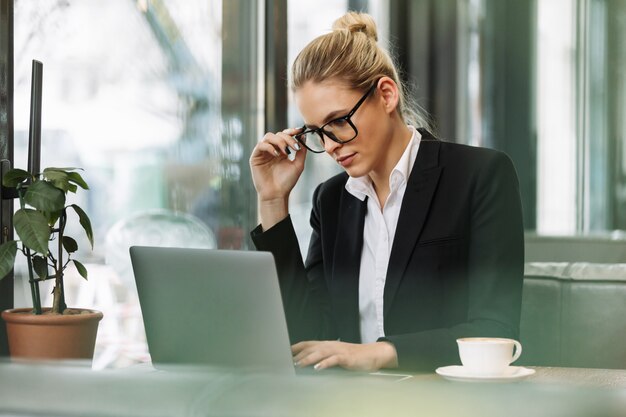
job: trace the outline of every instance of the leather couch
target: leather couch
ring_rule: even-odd
[[[584,262],[609,264],[610,263],[626,263],[626,231],[616,231],[609,233],[580,236],[547,236],[529,232],[525,233],[525,262]]]
[[[520,329],[520,337],[523,347],[523,353],[517,364],[543,366],[576,367],[626,369],[626,263],[566,262],[526,262]],[[604,257],[615,257],[615,253],[598,253]],[[624,242],[618,249],[626,251]],[[585,256],[582,248],[578,255]],[[544,252],[542,256],[550,256]]]

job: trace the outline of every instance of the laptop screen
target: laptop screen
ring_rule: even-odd
[[[265,252],[212,250],[135,246],[130,248],[130,252],[150,354],[154,365],[167,364],[191,364],[294,374],[287,329],[273,256]]]

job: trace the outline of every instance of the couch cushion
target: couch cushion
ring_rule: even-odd
[[[554,263],[526,263],[520,329],[520,339],[524,347],[524,351],[519,363],[529,365],[611,368],[626,368],[626,264],[568,263],[564,262]]]
[[[558,279],[538,276],[526,276],[524,280],[522,310],[520,329],[520,338],[523,348],[523,353],[518,362],[523,365],[550,366],[560,363],[561,327],[561,284]]]

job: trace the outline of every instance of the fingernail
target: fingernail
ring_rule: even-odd
[[[318,364],[314,365],[314,369],[316,370],[320,370],[320,366],[321,366],[319,362]]]
[[[296,142],[293,146],[293,148],[297,151],[301,150],[301,148],[299,144],[297,143]]]
[[[276,150],[274,150],[274,154],[275,156],[279,156],[281,154]]]

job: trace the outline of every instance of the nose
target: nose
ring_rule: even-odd
[[[327,136],[325,134],[324,146],[325,150],[328,154],[332,155],[336,149],[342,146],[342,144],[338,143]]]

